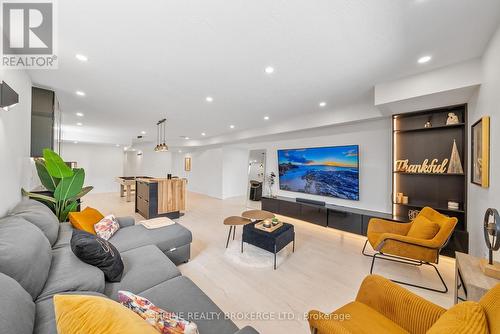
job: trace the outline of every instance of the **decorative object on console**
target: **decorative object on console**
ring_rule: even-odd
[[[488,261],[482,259],[479,261],[481,269],[485,275],[498,279],[500,279],[500,263],[493,260],[493,251],[498,251],[500,248],[500,218],[499,214],[497,210],[492,208],[488,208],[486,212],[484,218],[483,228],[485,241],[489,252]]]
[[[409,197],[407,196],[403,196],[402,198],[402,202],[400,203],[404,204],[408,204],[409,202]]]
[[[450,164],[449,162],[447,173],[452,174],[462,174],[464,173],[457,147],[456,141],[454,138],[453,142],[452,151],[450,159]]]
[[[54,211],[60,222],[66,221],[69,213],[77,210],[78,206],[78,200],[92,190],[92,186],[83,187],[85,176],[84,169],[78,168],[70,168],[57,153],[49,149],[43,149],[43,159],[35,159],[35,166],[40,180],[42,184],[49,192],[53,193],[53,197],[36,193],[28,192],[22,188],[22,194],[31,198],[45,203]]]
[[[184,162],[184,167],[185,171],[191,171],[191,157],[185,157]]]
[[[157,127],[157,144],[154,149],[155,152],[164,152],[168,151],[168,147],[166,143],[166,133],[165,135],[166,129],[166,118],[159,120],[156,125]]]
[[[54,303],[55,319],[57,326],[57,334],[64,334],[84,333],[89,334],[135,334],[139,333],[144,334],[158,334],[158,331],[135,313],[117,302],[107,298],[98,296],[83,295],[58,294],[53,297]]]
[[[408,211],[408,217],[410,221],[412,221],[417,217],[420,212],[420,210],[410,209]]]
[[[116,219],[117,218],[113,215],[111,214],[106,216],[98,222],[99,223],[94,224],[94,228],[96,235],[105,240],[108,240],[119,230],[120,226]]]
[[[448,119],[447,117],[446,125],[452,125],[459,124],[459,119],[457,115],[455,113],[451,112],[452,113],[448,113]]]
[[[404,194],[400,192],[401,193],[397,193],[396,198],[396,203],[398,204],[402,203]]]
[[[14,106],[19,102],[19,97],[18,93],[13,90],[10,86],[3,81],[2,81],[0,85],[0,108],[5,109],[3,110],[7,111]]]
[[[269,196],[273,198],[275,197],[273,194],[273,187],[275,183],[276,174],[274,172],[270,172],[266,178],[266,183],[268,184],[269,192]]]
[[[459,204],[458,202],[452,201],[448,201],[448,209],[455,210],[459,210],[460,205]]]
[[[446,173],[446,167],[450,159],[444,159],[440,164],[438,159],[432,159],[429,165],[429,159],[425,159],[421,164],[409,164],[409,159],[395,160],[396,172],[414,173],[431,174],[441,174]]]
[[[87,232],[75,229],[73,232],[70,243],[72,252],[81,260],[86,263],[97,267],[102,270],[107,281],[112,282],[119,282],[123,273],[124,267],[120,254],[112,244],[105,240]]]
[[[489,188],[489,168],[490,124],[490,116],[485,116],[472,125],[471,134],[471,163],[472,165],[471,182],[485,188]]]
[[[185,320],[172,312],[166,311],[156,306],[146,298],[139,296],[127,291],[118,291],[118,301],[124,306],[137,314],[162,334],[199,334],[198,329],[196,324],[190,321]]]
[[[424,126],[424,128],[431,128],[432,126],[431,119],[433,118],[431,117],[430,116]]]

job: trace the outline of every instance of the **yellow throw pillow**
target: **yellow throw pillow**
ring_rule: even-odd
[[[94,225],[104,218],[104,217],[99,211],[95,209],[90,207],[86,207],[83,211],[79,212],[73,212],[69,213],[69,220],[73,227],[77,229],[85,231],[91,233],[95,235],[96,233],[94,227]]]
[[[158,334],[159,332],[152,326],[131,310],[112,300],[104,297],[85,295],[54,295],[54,301],[55,317],[58,334],[135,334],[139,333],[144,334]]]
[[[429,240],[433,238],[438,233],[440,229],[440,225],[436,223],[431,221],[423,216],[417,216],[413,222],[411,227],[408,232],[407,236],[412,237],[418,239],[424,239]]]
[[[486,334],[489,332],[486,317],[481,305],[475,302],[469,302],[460,303],[451,308],[442,315],[432,327],[428,330],[426,334],[440,334],[444,333],[449,334]]]

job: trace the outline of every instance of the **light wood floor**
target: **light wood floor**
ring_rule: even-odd
[[[369,272],[371,259],[360,254],[365,238],[360,236],[314,225],[303,221],[282,217],[286,221],[294,225],[296,233],[296,252],[286,257],[275,272],[271,267],[248,267],[234,261],[226,254],[225,244],[228,230],[222,223],[224,218],[231,215],[238,215],[247,208],[248,203],[242,198],[221,200],[194,193],[188,193],[188,211],[178,221],[193,232],[192,254],[191,261],[179,267],[182,273],[196,283],[223,311],[235,313],[237,318],[235,322],[238,326],[251,325],[264,334],[284,333],[293,334],[310,332],[303,315],[309,310],[317,309],[327,312],[333,310],[354,299],[360,283]],[[418,268],[382,261],[375,268],[377,273],[394,278],[424,284],[438,283],[432,268]],[[134,215],[134,202],[128,203],[116,193],[90,194],[84,198],[84,205],[93,206],[106,214],[113,213],[117,215]],[[453,304],[454,260],[442,256],[439,266],[451,292],[444,294],[435,293],[415,288],[410,290],[446,308]],[[259,317],[259,314],[271,316],[279,320],[237,320],[247,312],[254,317]],[[241,239],[241,229],[238,229],[234,243],[239,243]],[[136,215],[136,220],[142,220],[142,216]]]

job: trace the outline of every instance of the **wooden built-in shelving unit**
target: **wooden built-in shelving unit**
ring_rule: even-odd
[[[467,104],[443,108],[393,115],[393,216],[408,217],[409,210],[420,210],[425,206],[429,206],[444,214],[458,218],[458,223],[455,231],[448,245],[443,251],[445,255],[454,256],[455,251],[468,252],[467,215],[467,168],[468,164],[467,153]],[[408,159],[410,164],[420,164],[426,159],[438,159],[440,163],[445,159],[450,159],[454,139],[456,142],[464,173],[446,173],[438,174],[405,172],[396,170],[396,161]],[[459,118],[459,124],[445,125],[449,113],[455,113]],[[396,203],[396,193],[403,193],[410,198],[406,204]],[[459,209],[448,209],[448,201],[454,201],[459,203]],[[424,127],[427,121],[432,123],[432,127]]]

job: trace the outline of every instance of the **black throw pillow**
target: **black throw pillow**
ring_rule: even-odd
[[[107,281],[114,282],[120,282],[124,267],[124,266],[120,255],[116,248],[109,242],[97,236],[82,230],[74,229],[72,235],[71,242],[70,242],[73,253],[81,260],[86,263],[97,267],[103,271]]]

